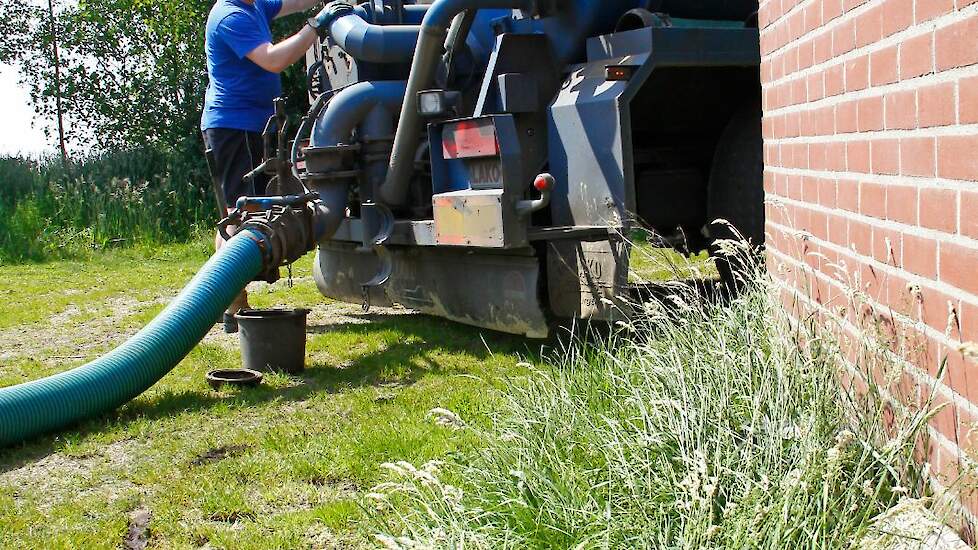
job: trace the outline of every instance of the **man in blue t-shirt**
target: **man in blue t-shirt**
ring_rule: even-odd
[[[322,0],[217,0],[207,19],[205,48],[209,80],[201,124],[206,147],[213,153],[213,175],[223,191],[226,204],[232,207],[240,197],[264,195],[267,179],[258,178],[246,185],[242,178],[262,162],[262,130],[274,112],[274,100],[282,91],[279,73],[302,58],[334,16],[351,11],[350,6],[332,4],[306,23],[300,31],[278,43],[272,43],[271,22],[276,18],[307,10],[318,4]],[[247,295],[244,291],[224,314],[225,329],[230,332],[236,331],[233,313],[248,307]],[[224,241],[218,235],[215,247],[220,248]]]

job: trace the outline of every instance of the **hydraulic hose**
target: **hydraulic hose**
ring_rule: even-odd
[[[301,182],[304,189],[308,192],[305,183],[302,179],[298,168],[299,154],[302,141],[318,117],[327,101],[336,93],[336,89],[320,94],[314,102],[306,116],[301,120],[299,128],[294,139],[290,154],[290,161],[292,173],[295,179]]]
[[[216,320],[245,286],[259,274],[263,266],[262,242],[265,238],[260,232],[244,228],[214,255],[176,298],[147,326],[115,350],[81,367],[42,379],[0,389],[0,447],[17,443],[115,409],[141,394],[176,366],[212,328]]]

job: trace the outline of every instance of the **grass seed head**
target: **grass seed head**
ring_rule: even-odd
[[[978,343],[969,341],[961,344],[958,348],[959,353],[960,353],[966,357],[973,359],[978,359]]]

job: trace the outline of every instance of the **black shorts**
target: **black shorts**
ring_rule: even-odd
[[[260,133],[234,129],[214,128],[203,131],[205,146],[213,152],[214,162],[213,175],[222,188],[228,208],[234,208],[238,199],[244,196],[265,196],[269,178],[266,174],[259,174],[249,183],[245,183],[243,177],[262,163],[263,147],[262,137]]]

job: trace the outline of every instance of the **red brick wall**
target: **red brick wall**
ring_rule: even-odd
[[[893,334],[885,343],[895,361],[905,367],[900,388],[921,398],[933,394],[936,403],[948,403],[931,424],[929,462],[945,484],[970,467],[978,451],[971,429],[978,418],[978,366],[967,344],[978,339],[978,0],[761,0],[760,15],[766,173],[765,186],[768,196],[769,267],[789,304],[840,317],[849,336],[859,342],[869,319],[879,332]],[[961,499],[972,513],[978,513],[978,498],[964,490]],[[940,361],[947,360],[947,372],[936,381]],[[867,304],[854,306],[854,297]]]

